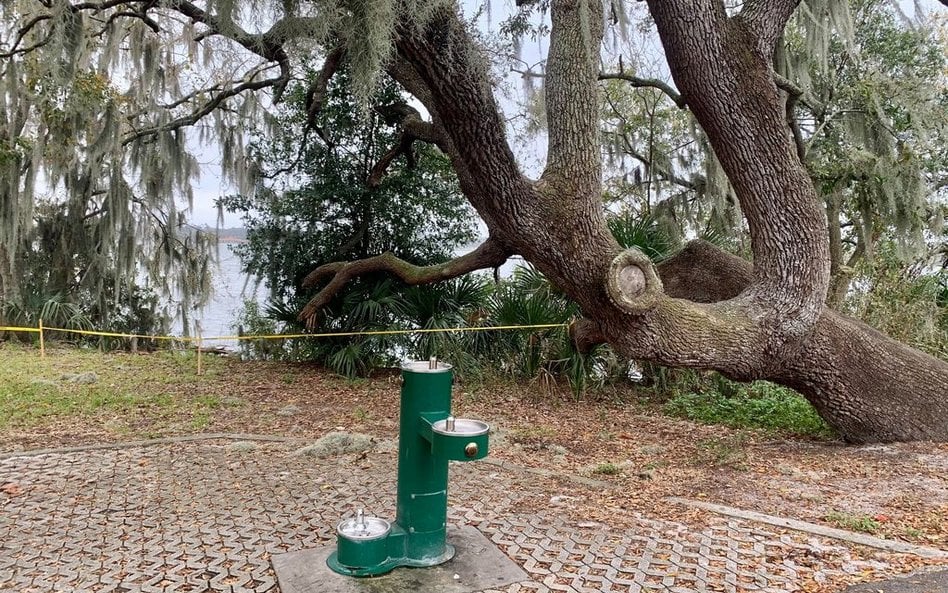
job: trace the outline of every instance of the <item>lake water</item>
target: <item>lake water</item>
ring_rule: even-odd
[[[233,252],[230,244],[221,244],[218,265],[213,269],[212,280],[213,293],[210,300],[204,308],[192,316],[200,331],[192,327],[192,334],[204,336],[227,336],[236,334],[236,319],[245,301],[251,299],[262,305],[266,302],[267,291],[264,286],[255,287],[251,279],[248,283],[248,276],[242,272],[239,258]],[[218,340],[205,342],[207,346],[224,346],[232,349],[236,348],[236,340]],[[173,327],[173,334],[180,335],[182,328],[180,321],[176,321]]]

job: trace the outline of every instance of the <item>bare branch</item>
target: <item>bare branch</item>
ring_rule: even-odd
[[[201,23],[208,27],[210,34],[221,35],[230,39],[252,52],[268,60],[276,62],[280,67],[281,75],[273,85],[273,101],[279,103],[289,81],[291,73],[289,57],[282,45],[286,32],[286,25],[280,20],[268,32],[261,34],[252,34],[232,23],[225,24],[221,22],[219,18],[204,11],[188,0],[173,0],[168,3],[168,7],[197,22]],[[209,36],[206,32],[203,37]]]
[[[327,54],[319,74],[307,90],[306,99],[307,121],[307,128],[316,128],[316,119],[323,106],[327,94],[328,84],[337,71],[345,54],[345,49],[340,45]]]
[[[683,178],[674,173],[670,168],[660,165],[639,152],[632,145],[627,134],[618,135],[622,140],[626,153],[634,158],[651,170],[657,171],[666,180],[677,185],[693,191],[698,191],[702,189],[706,182],[702,176],[697,175],[691,180]]]
[[[396,145],[380,158],[371,171],[367,181],[369,187],[377,187],[391,163],[400,155],[404,155],[413,163],[412,147],[415,141],[419,140],[438,145],[445,151],[444,142],[446,137],[437,126],[422,119],[420,114],[415,108],[403,103],[396,106],[389,106],[377,109],[391,123],[396,123],[397,117],[401,116],[401,131]]]
[[[18,30],[10,49],[9,53],[0,54],[2,58],[11,57],[19,53],[23,53],[37,47],[28,48],[25,50],[20,50],[19,45],[27,34],[40,23],[44,21],[53,18],[48,14],[43,15],[39,15],[31,19]]]
[[[654,88],[660,90],[670,98],[679,108],[684,109],[687,107],[684,97],[670,85],[661,80],[649,78],[641,78],[621,71],[617,73],[611,73],[601,72],[599,75],[599,80],[608,80],[612,79],[623,80],[627,82],[632,86],[636,88]]]
[[[783,31],[790,17],[801,0],[749,0],[737,16],[746,23],[757,37],[760,49],[766,52],[766,55],[772,55],[776,43]]]
[[[795,109],[803,94],[803,90],[793,82],[776,72],[773,72],[773,78],[777,87],[787,93],[786,108],[786,119],[792,135],[797,155],[801,162],[805,162],[806,152],[806,144],[796,118]]]
[[[789,96],[796,98],[803,96],[803,89],[777,72],[773,72],[774,81],[777,87],[787,92]]]
[[[112,14],[105,23],[102,33],[103,34],[114,21],[122,17],[139,19],[155,33],[157,34],[161,32],[160,25],[144,12],[140,13],[131,11],[119,11]]]
[[[46,37],[46,38],[30,46],[9,51],[10,52],[0,53],[0,58],[5,59],[22,54],[26,54],[45,46],[49,44],[52,39],[51,35]]]
[[[160,125],[137,131],[124,139],[122,145],[127,145],[139,139],[161,133],[192,125],[196,123],[220,107],[228,99],[247,91],[255,91],[265,88],[272,87],[277,88],[283,80],[282,76],[255,81],[250,80],[234,87],[220,92],[198,109],[190,114]]]
[[[500,267],[513,253],[493,237],[489,237],[484,243],[469,253],[443,263],[427,266],[417,266],[400,259],[389,253],[350,262],[335,262],[323,265],[317,268],[304,279],[303,287],[312,287],[325,278],[331,277],[330,282],[311,299],[300,313],[299,318],[311,325],[317,313],[351,280],[359,276],[374,272],[387,272],[394,275],[409,285],[426,284],[455,278],[480,269]]]

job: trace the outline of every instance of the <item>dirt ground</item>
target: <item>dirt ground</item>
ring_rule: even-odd
[[[494,384],[490,386],[457,384],[454,394],[455,415],[485,420],[493,425],[490,458],[561,475],[581,476],[593,482],[581,511],[594,522],[598,515],[616,525],[626,513],[701,522],[703,513],[665,500],[669,497],[692,498],[948,550],[948,444],[921,443],[854,447],[837,442],[789,438],[693,423],[664,416],[656,405],[622,402],[615,393],[604,399],[575,401],[568,391],[537,385]],[[214,403],[197,423],[190,408],[155,411],[144,407],[116,417],[112,411],[80,416],[51,416],[29,426],[13,426],[0,435],[0,451],[46,448],[197,433],[248,433],[314,439],[333,429],[366,433],[384,440],[396,438],[400,381],[397,372],[382,373],[370,380],[350,382],[310,365],[218,359],[210,362],[206,376],[186,378],[164,386],[180,400],[214,397]],[[113,370],[107,380],[121,382],[121,372],[131,373],[149,355],[108,355]]]

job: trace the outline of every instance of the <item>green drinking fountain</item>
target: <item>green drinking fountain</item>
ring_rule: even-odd
[[[410,362],[403,365],[400,407],[396,518],[393,523],[378,517],[368,516],[360,509],[354,517],[343,520],[337,526],[337,548],[327,559],[328,567],[340,574],[358,577],[382,575],[398,567],[428,567],[446,562],[454,556],[455,550],[446,540],[448,461],[479,460],[487,455],[489,425],[483,421],[455,418],[451,414],[452,367],[433,358],[428,361]]]

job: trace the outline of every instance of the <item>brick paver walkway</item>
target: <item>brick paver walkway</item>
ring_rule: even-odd
[[[259,442],[253,451],[240,451],[224,440],[0,458],[0,525],[0,592],[179,592],[226,591],[234,593],[278,591],[269,555],[330,543],[337,520],[360,504],[372,513],[391,518],[394,513],[395,453],[376,453],[361,461],[350,455],[321,460],[292,454],[297,445]],[[642,518],[622,529],[566,519],[550,502],[551,492],[532,475],[482,463],[452,465],[450,522],[474,525],[528,572],[531,580],[508,587],[505,592],[670,591],[793,591],[804,582],[820,581],[881,566],[880,561],[835,542],[776,533],[749,522],[721,519],[704,528]]]

